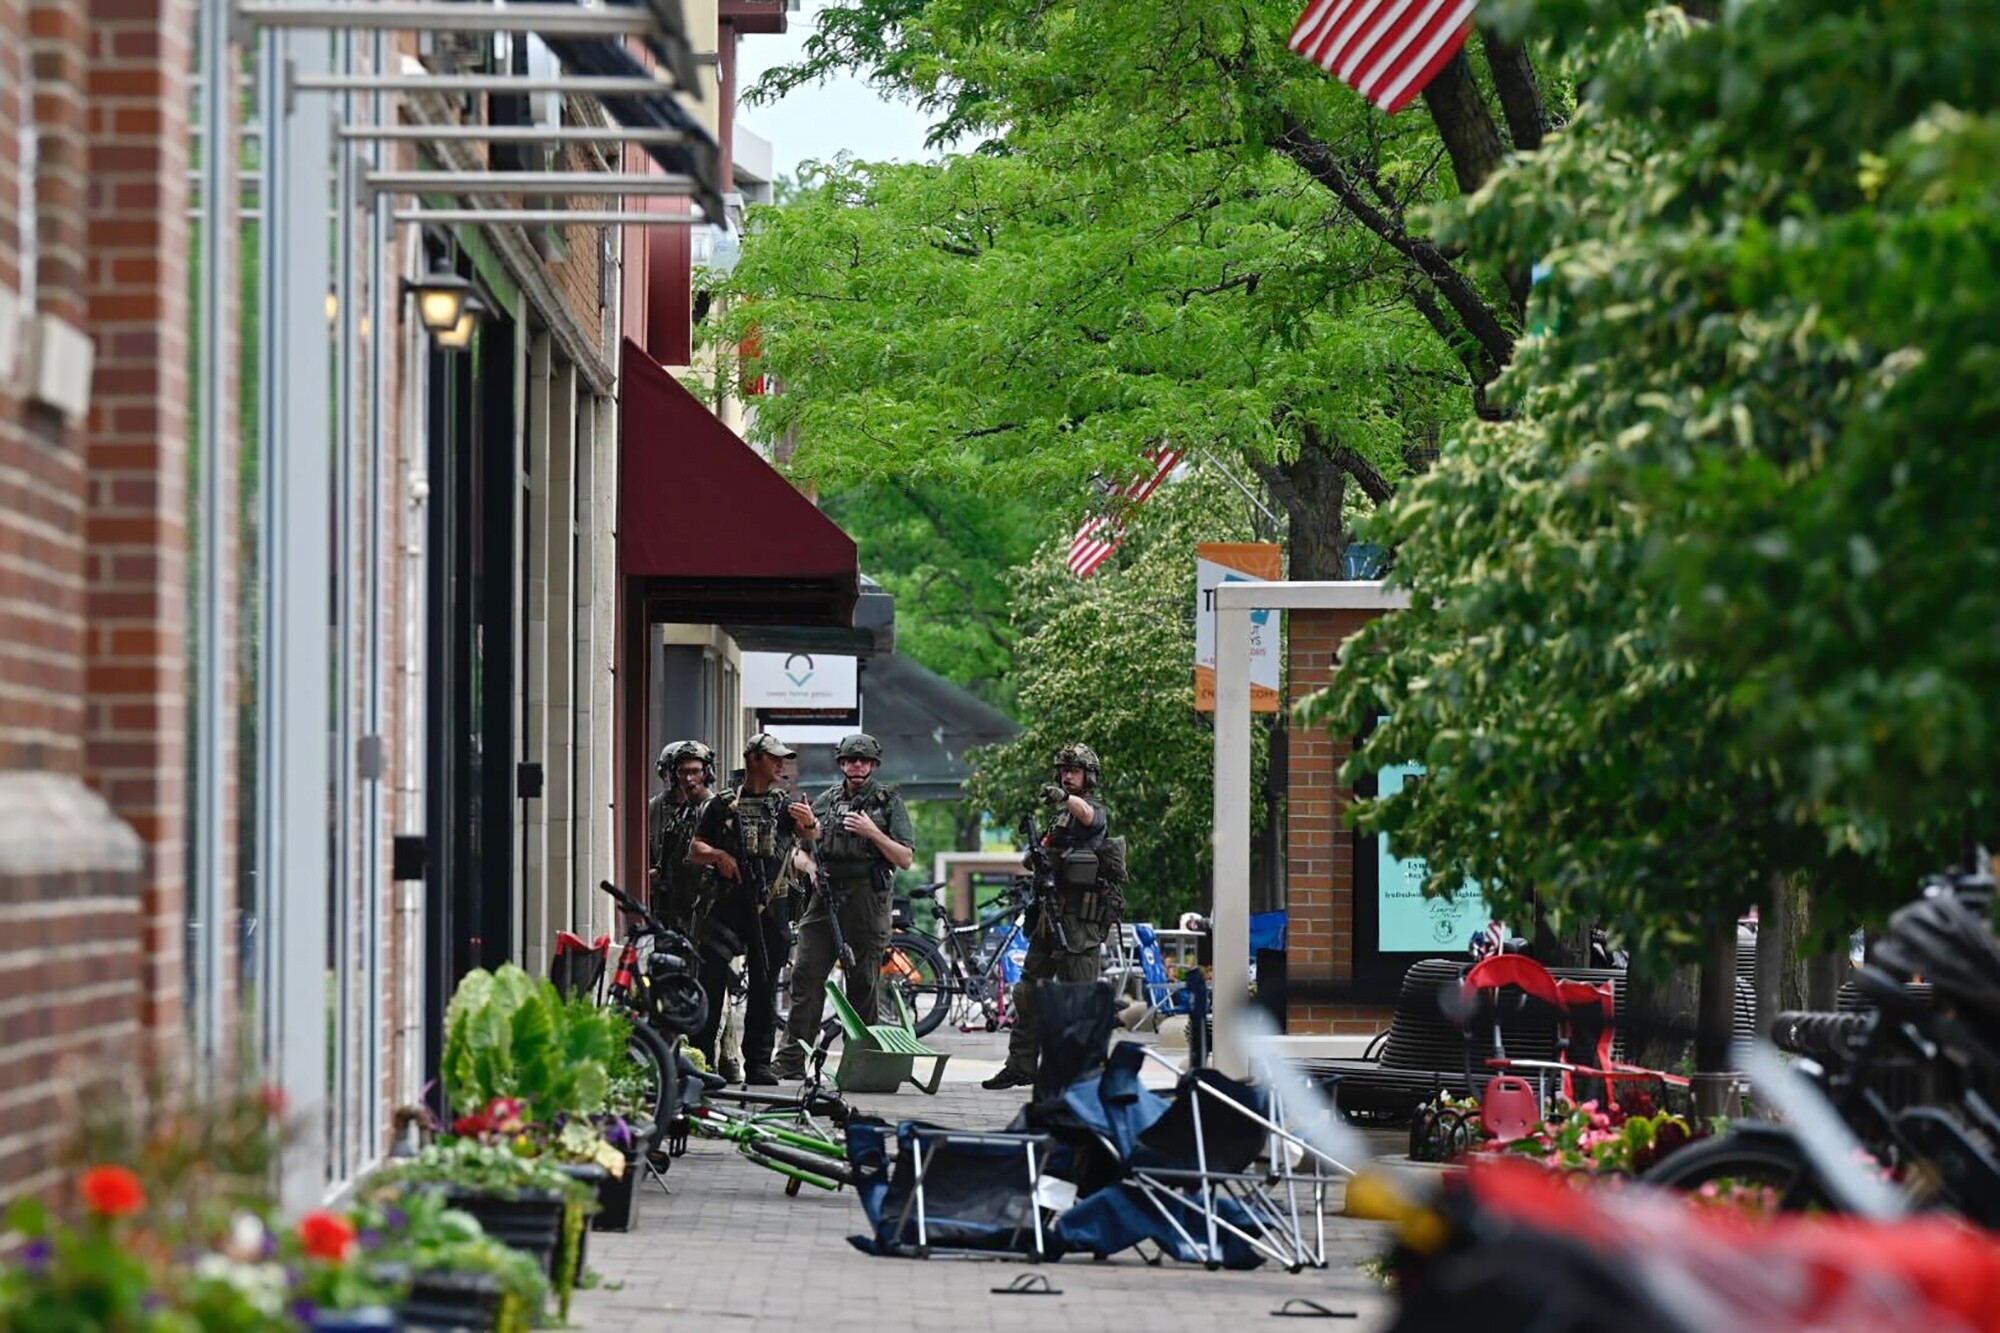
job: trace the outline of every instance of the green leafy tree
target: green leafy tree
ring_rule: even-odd
[[[1012,744],[975,752],[974,799],[1006,825],[1031,812],[1043,814],[1035,793],[1052,779],[1052,757],[1065,742],[1082,741],[1097,751],[1105,765],[1100,792],[1111,812],[1111,830],[1128,838],[1128,920],[1165,920],[1200,905],[1212,862],[1212,738],[1207,716],[1194,711],[1195,544],[1202,541],[1244,540],[1253,536],[1245,502],[1223,477],[1197,470],[1154,494],[1120,556],[1087,580],[1079,580],[1066,568],[1067,537],[1047,543],[1019,573],[1017,672],[1025,730]],[[1265,752],[1260,731],[1253,780],[1262,780]]]
[[[918,486],[902,478],[889,477],[822,498],[823,509],[858,541],[862,567],[897,598],[897,648],[998,708],[1011,709],[1013,696],[1010,674],[1014,636],[1008,617],[1009,575],[1048,534],[1048,518],[1025,501],[984,495],[967,488],[938,485]]]
[[[1074,518],[1093,474],[1122,478],[1159,442],[1208,450],[1256,474],[1285,515],[1295,575],[1339,577],[1350,513],[1387,500],[1403,475],[1428,465],[1445,430],[1486,405],[1486,387],[1511,355],[1528,269],[1478,271],[1416,227],[1417,209],[1483,183],[1507,146],[1536,147],[1552,114],[1525,53],[1500,41],[1475,42],[1425,95],[1433,114],[1385,118],[1284,47],[1291,6],[1187,0],[1164,7],[1124,0],[1046,5],[865,0],[824,10],[803,62],[766,80],[770,96],[840,69],[857,69],[936,114],[938,142],[976,143],[975,151],[932,168],[820,164],[782,208],[762,212],[725,296],[717,337],[760,336],[761,365],[785,390],[763,408],[761,429],[800,440],[794,470],[829,492],[887,477],[1031,497]]]
[[[1507,263],[1546,258],[1549,336],[1529,340],[1499,389],[1522,413],[1517,421],[1476,426],[1381,516],[1413,608],[1374,624],[1350,654],[1320,713],[1346,724],[1389,715],[1351,767],[1358,774],[1410,755],[1429,764],[1429,780],[1361,812],[1363,822],[1431,855],[1440,892],[1477,877],[1509,912],[1533,889],[1554,914],[1610,922],[1653,964],[1690,959],[1779,871],[1806,870],[1822,926],[1867,917],[1907,897],[1916,867],[1947,857],[1994,799],[1987,747],[2000,676],[1992,572],[1999,555],[1985,501],[2000,478],[2000,457],[1962,445],[1995,426],[1992,388],[1998,37],[1949,0],[1898,6],[1771,0],[1702,24],[1666,10],[1645,34],[1593,41],[1602,61],[1587,109],[1539,153],[1499,172],[1444,237]],[[1578,24],[1622,5],[1548,5]]]

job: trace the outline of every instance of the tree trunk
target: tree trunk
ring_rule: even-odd
[[[1729,1050],[1732,1041],[1735,1009],[1736,920],[1733,914],[1726,914],[1712,926],[1707,960],[1702,966],[1695,1046],[1694,1109],[1699,1116],[1734,1115],[1739,1109],[1733,1105]]]
[[[1532,61],[1523,47],[1489,36],[1484,39],[1485,50],[1514,147],[1517,151],[1532,152],[1541,147],[1551,123]]]
[[[1755,958],[1755,1030],[1759,1037],[1769,1038],[1776,1013],[1783,1008],[1782,981],[1785,949],[1789,943],[1790,889],[1788,877],[1779,872],[1771,872],[1765,898],[1760,906]]]
[[[1467,54],[1462,48],[1427,85],[1423,94],[1450,157],[1461,193],[1471,195],[1481,186],[1502,161],[1504,145],[1477,82]]]
[[[1288,521],[1289,578],[1296,580],[1338,580],[1343,577],[1345,552],[1348,542],[1344,519],[1344,500],[1348,474],[1326,455],[1311,448],[1302,448],[1298,456],[1280,468],[1284,484],[1273,489],[1285,510]]]
[[[983,813],[974,803],[967,801],[954,805],[953,814],[955,841],[955,849],[960,851],[977,852],[982,850]]]
[[[1690,1049],[1686,1033],[1693,1029],[1697,1015],[1700,989],[1698,969],[1690,967],[1675,970],[1665,981],[1655,981],[1637,971],[1628,972],[1626,1051],[1631,1062],[1650,1069],[1677,1072],[1683,1069]]]

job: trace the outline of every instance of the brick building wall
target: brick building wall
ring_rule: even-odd
[[[90,46],[88,101],[93,121],[88,163],[87,320],[98,350],[84,457],[91,480],[84,529],[88,551],[85,776],[139,836],[144,847],[142,1027],[153,1042],[170,1043],[181,1031],[185,909],[188,377],[189,70],[195,19],[194,0],[87,0]]]
[[[1295,731],[1289,740],[1287,978],[1294,988],[1320,983],[1344,983],[1353,977],[1354,834],[1344,821],[1351,794],[1337,776],[1351,749],[1350,740],[1322,730]],[[1373,617],[1373,612],[1346,610],[1301,610],[1288,613],[1289,700],[1294,704],[1329,683],[1342,644]],[[1289,1032],[1370,1033],[1388,1024],[1389,1008],[1293,999],[1288,1010]]]
[[[48,1187],[80,1086],[152,1055],[178,1031],[181,955],[184,578],[187,46],[192,6],[167,0],[0,0],[0,239],[0,284],[15,293],[32,286],[33,310],[92,335],[97,359],[87,422],[22,396],[19,375],[0,385],[0,1196]],[[19,118],[25,89],[36,141],[33,172],[22,159]],[[24,238],[36,251],[31,273],[23,262]]]

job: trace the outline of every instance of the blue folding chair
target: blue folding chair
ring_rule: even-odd
[[[1137,923],[1132,927],[1140,964],[1148,1012],[1141,1022],[1150,1021],[1157,1032],[1160,1022],[1166,1018],[1186,1015],[1190,1012],[1191,1002],[1187,988],[1176,983],[1169,973],[1155,926],[1147,923]]]

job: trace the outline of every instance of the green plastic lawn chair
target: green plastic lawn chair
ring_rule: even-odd
[[[898,1023],[866,1024],[851,1004],[839,984],[830,978],[824,985],[845,1034],[834,1080],[842,1093],[893,1093],[906,1081],[926,1094],[935,1095],[950,1056],[926,1046],[914,1033],[913,1021],[900,992],[891,986],[899,1014]],[[914,1077],[914,1062],[920,1059],[932,1060],[927,1083]]]

